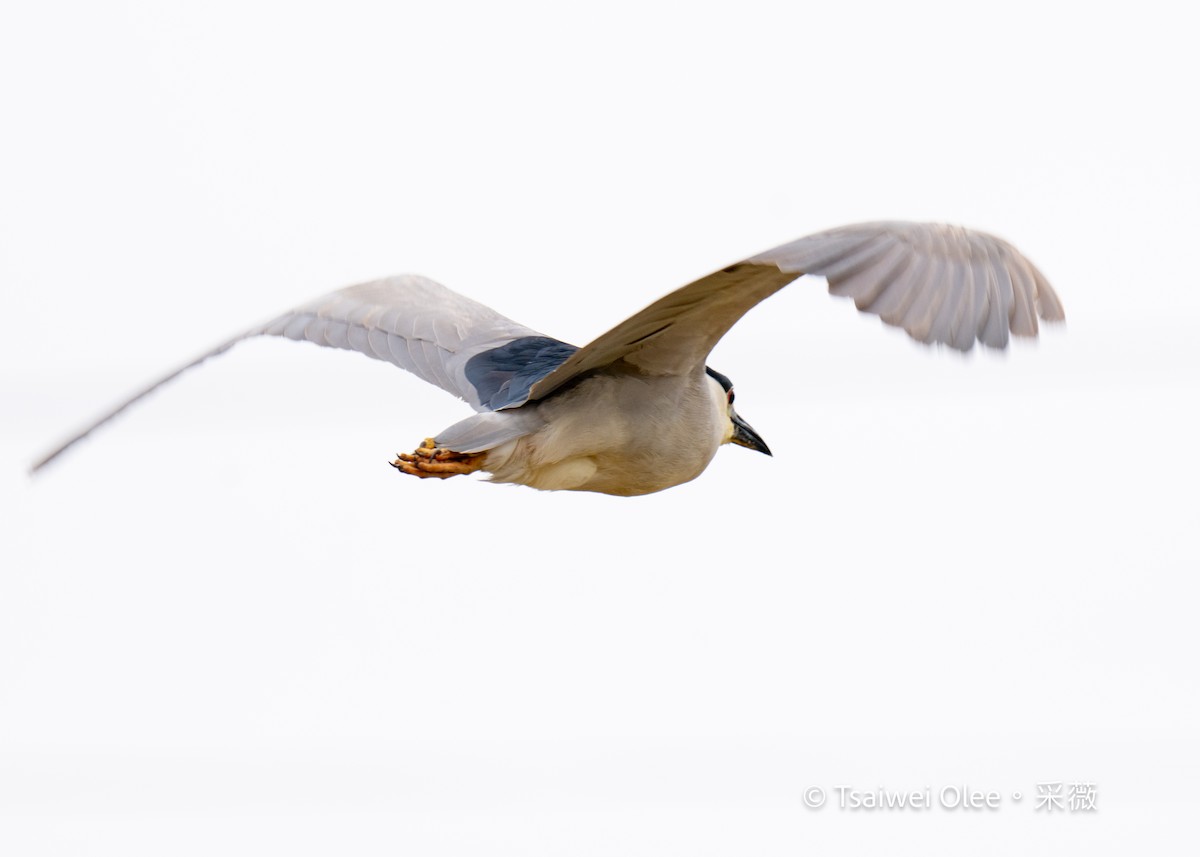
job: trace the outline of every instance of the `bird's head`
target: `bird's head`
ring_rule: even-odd
[[[722,443],[733,443],[772,456],[768,446],[752,427],[739,416],[734,407],[734,393],[732,381],[726,376],[706,366],[707,375],[721,386],[725,401],[725,410],[728,422]]]

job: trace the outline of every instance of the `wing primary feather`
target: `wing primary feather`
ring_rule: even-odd
[[[867,310],[880,316],[883,321],[889,325],[898,326],[920,290],[920,285],[924,282],[932,260],[927,256],[916,256],[905,270],[899,274],[880,294]]]
[[[841,276],[827,275],[830,293],[839,296],[849,297],[853,299],[857,308],[862,310],[871,305],[894,278],[910,264],[913,256],[902,246],[894,241],[887,253],[874,262],[857,271],[851,272]]]
[[[973,262],[962,267],[961,295],[958,301],[950,332],[948,343],[951,347],[963,352],[971,350],[974,346],[976,339],[977,315],[978,315],[976,298],[978,287],[976,278],[982,275]]]
[[[1034,302],[1035,283],[1030,272],[1021,259],[1011,254],[1006,254],[1013,287],[1013,304],[1010,314],[1010,327],[1013,334],[1028,337],[1036,336],[1038,329],[1037,317]]]
[[[973,258],[971,265],[973,288],[958,327],[958,342],[965,346],[962,350],[969,350],[977,339],[983,341],[982,333],[986,323],[988,312],[988,295],[989,273],[986,263],[986,253],[980,258]]]
[[[864,244],[853,251],[820,266],[811,266],[805,273],[814,274],[832,280],[850,276],[877,263],[896,242],[889,236],[882,236]]]
[[[938,258],[933,258],[927,271],[925,281],[917,286],[918,291],[901,321],[903,328],[912,336],[922,342],[929,342],[929,334],[944,293],[942,287],[945,276],[945,260]]]
[[[1040,316],[1045,320],[1051,322],[1060,322],[1065,321],[1065,311],[1059,298],[1044,276],[1038,268],[1026,259],[1025,261],[1031,272],[1037,288],[1037,305]]]
[[[211,358],[220,355],[246,337],[239,336],[224,343],[181,366],[147,386],[95,420],[85,428],[32,464],[29,472],[37,473],[77,443],[139,401],[163,385],[171,381],[188,370],[201,364]]]
[[[1009,326],[1008,322],[1012,288],[1011,277],[1003,260],[1001,249],[985,243],[984,250],[986,257],[985,269],[987,273],[986,293],[987,311],[980,323],[979,337],[987,346],[998,349],[1006,347],[1009,340]]]
[[[954,332],[961,312],[963,299],[967,290],[962,268],[947,264],[944,268],[945,281],[937,289],[937,297],[941,302],[930,328],[927,341],[948,345],[952,344]]]

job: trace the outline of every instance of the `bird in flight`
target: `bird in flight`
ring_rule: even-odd
[[[707,357],[720,338],[751,308],[805,273],[826,278],[831,294],[853,298],[857,308],[905,330],[916,340],[968,351],[977,343],[1003,350],[1011,335],[1036,337],[1039,320],[1063,321],[1062,303],[1038,269],[1005,240],[961,227],[903,222],[880,222],[843,227],[801,238],[724,268],[668,294],[581,348],[540,334],[426,278],[409,274],[347,287],[299,307],[227,341],[131,397],[35,463],[34,472],[157,387],[245,339],[269,334],[357,352],[394,364],[465,400],[477,413],[424,440],[412,453],[400,453],[391,464],[403,475],[442,478],[484,470],[494,481],[550,490],[580,490],[627,496],[652,493],[693,480],[704,471],[722,444],[731,443],[770,455],[767,444],[736,411],[731,379],[707,366]]]

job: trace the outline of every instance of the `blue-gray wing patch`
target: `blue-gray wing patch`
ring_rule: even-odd
[[[527,336],[515,339],[499,347],[475,354],[467,362],[464,368],[467,379],[475,387],[482,404],[494,411],[526,402],[531,386],[550,373],[578,350],[576,346],[545,336]]]

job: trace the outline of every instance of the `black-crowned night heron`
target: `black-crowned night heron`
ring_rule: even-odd
[[[735,411],[732,382],[705,364],[714,345],[746,311],[804,273],[826,277],[832,294],[852,297],[859,310],[873,313],[919,340],[969,351],[977,341],[996,349],[1005,348],[1010,335],[1036,336],[1039,320],[1063,321],[1063,306],[1041,273],[1008,243],[988,235],[954,226],[885,222],[844,227],[802,238],[722,269],[673,292],[581,348],[541,335],[424,277],[400,276],[343,288],[224,343],[127,400],[34,465],[34,471],[160,385],[244,339],[264,334],[356,351],[392,363],[464,399],[477,411],[392,462],[402,474],[441,478],[478,471],[490,472],[492,480],[551,490],[586,490],[626,496],[651,493],[689,481],[703,472],[721,445],[729,442],[770,454],[765,442]]]

